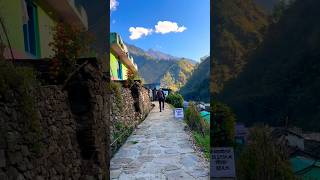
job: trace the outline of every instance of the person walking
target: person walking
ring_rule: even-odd
[[[164,110],[165,95],[162,89],[160,88],[157,92],[157,96],[159,103],[160,113],[163,109]]]

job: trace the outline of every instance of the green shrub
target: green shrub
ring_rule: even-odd
[[[90,45],[93,41],[92,36],[84,29],[64,23],[60,22],[55,25],[52,29],[53,41],[49,43],[49,45],[54,53],[54,54],[50,63],[49,71],[50,77],[54,83],[61,83],[65,81],[68,77],[76,68],[76,62],[79,57],[89,55],[90,49]]]
[[[205,157],[209,159],[210,157],[210,136],[208,132],[204,137],[202,134],[201,134],[197,132],[193,132],[193,136],[197,145],[197,146],[201,147],[201,148],[204,153]]]
[[[272,138],[271,134],[271,130],[269,127],[261,126],[256,126],[252,128],[251,127],[248,139],[249,144],[247,144],[237,160],[237,179],[242,180],[246,180],[257,179],[261,180],[278,179],[288,179],[292,180],[296,179],[293,172],[288,156],[288,151],[285,146],[280,144],[276,144]]]
[[[201,116],[197,109],[195,104],[191,102],[190,102],[188,107],[185,112],[185,120],[188,125],[192,131],[193,136],[196,143],[202,150],[203,151],[206,158],[210,158],[210,126]]]
[[[210,126],[209,125],[201,116],[197,109],[195,104],[191,102],[190,102],[188,107],[185,112],[185,120],[188,125],[189,126],[191,130],[195,131],[203,135],[204,136],[209,133]]]
[[[234,146],[235,126],[236,119],[235,115],[230,108],[226,105],[222,103],[216,101],[212,103],[213,121],[213,128],[212,135],[211,139],[213,139],[213,145],[216,146]]]
[[[181,94],[177,93],[173,93],[169,94],[166,98],[166,102],[172,105],[176,108],[183,108],[183,104],[184,100]]]
[[[117,107],[121,110],[122,110],[123,106],[123,100],[122,93],[121,88],[122,90],[122,85],[120,83],[112,82],[112,80],[109,84],[108,91],[113,94],[114,94],[116,102]]]

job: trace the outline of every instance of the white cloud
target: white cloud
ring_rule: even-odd
[[[116,10],[116,9],[119,4],[117,0],[110,0],[110,11],[112,11]]]
[[[164,34],[172,32],[182,32],[186,30],[187,28],[185,26],[181,26],[179,27],[177,23],[169,21],[158,21],[157,25],[155,25],[155,32],[158,33]]]
[[[132,40],[135,40],[141,38],[142,36],[146,36],[150,35],[153,31],[152,29],[148,29],[143,27],[131,27],[130,26],[129,31],[131,34],[129,38]]]

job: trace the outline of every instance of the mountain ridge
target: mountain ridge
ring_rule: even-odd
[[[160,83],[162,87],[167,87],[175,91],[179,90],[187,81],[187,79],[191,76],[193,69],[195,65],[195,62],[190,62],[190,60],[183,58],[173,59],[167,58],[169,59],[162,59],[165,57],[175,57],[161,52],[161,56],[157,56],[157,54],[151,54],[141,48],[130,44],[126,44],[128,48],[129,54],[133,57],[135,62],[138,66],[138,70],[139,74],[144,80],[146,84],[153,83]],[[162,56],[163,54],[168,56]]]
[[[210,56],[203,58],[201,62],[196,66],[192,74],[189,78],[185,85],[180,89],[180,92],[186,100],[210,102],[210,90],[209,92],[210,86],[209,87],[210,77],[210,65],[211,59],[210,61]]]
[[[320,19],[320,12],[317,10],[320,5],[320,1],[316,0],[298,0],[285,9],[279,20],[269,25],[262,44],[248,58],[248,62],[246,66],[236,79],[234,79],[227,83],[223,91],[216,97],[226,103],[233,109],[239,120],[248,124],[253,124],[257,122],[262,122],[267,123],[273,126],[296,126],[302,128],[303,130],[320,131],[319,118],[320,96],[318,92],[320,87],[319,78],[320,80],[320,52],[320,27],[319,23],[315,23],[316,19]]]
[[[183,59],[188,61],[193,64],[195,64],[198,62],[192,59],[182,57],[178,57],[152,48],[150,48],[147,50],[145,50],[141,48],[131,44],[125,43],[128,48],[130,54],[133,55],[144,56],[158,60],[175,61],[179,61],[177,60]]]

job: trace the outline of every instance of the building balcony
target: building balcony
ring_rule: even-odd
[[[137,72],[137,66],[133,61],[133,60],[130,56],[129,57],[127,52],[123,51],[123,49],[119,44],[115,43],[111,44],[111,52],[115,54],[116,55],[118,60],[128,67],[130,69],[135,72]]]
[[[87,30],[88,28],[88,19],[87,14],[85,10],[82,6],[77,6],[74,1],[75,0],[42,0],[51,7],[55,11],[57,16],[62,20],[67,23],[71,25],[75,25],[85,29]]]
[[[130,56],[127,48],[120,36],[119,34],[115,33],[110,33],[110,41],[111,51],[116,55],[117,55],[119,60],[128,67],[135,72],[137,72],[137,66],[134,62],[134,59]]]
[[[110,45],[114,44],[118,44],[118,45],[124,52],[128,53],[128,50],[126,46],[121,38],[119,34],[115,33],[110,33]]]

